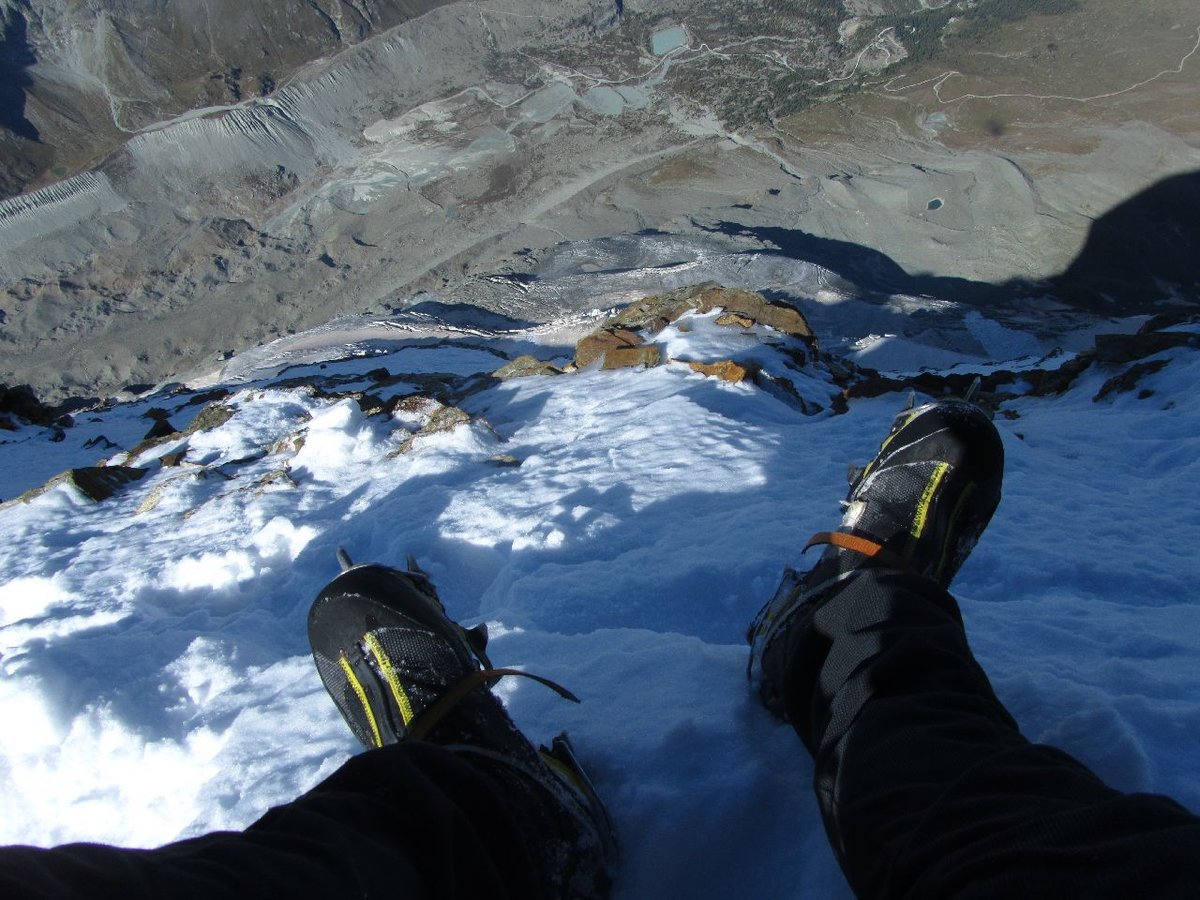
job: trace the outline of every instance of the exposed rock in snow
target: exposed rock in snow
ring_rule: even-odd
[[[143,478],[147,473],[146,469],[130,466],[114,465],[74,468],[52,479],[45,485],[27,492],[17,499],[21,502],[26,503],[60,485],[66,485],[78,492],[79,495],[91,501],[98,502],[105,500],[126,486]]]
[[[63,438],[24,420],[0,436],[0,491],[11,496],[66,468],[131,479],[98,504],[62,481],[0,512],[0,716],[23,727],[0,730],[3,841],[42,844],[88,839],[143,847],[216,829],[240,828],[326,776],[358,748],[322,689],[303,636],[308,602],[335,572],[339,545],[356,560],[400,564],[410,552],[432,576],[451,615],[467,624],[489,623],[492,659],[554,677],[584,698],[579,708],[518,686],[502,692],[511,714],[536,741],[568,728],[615,818],[624,844],[619,896],[851,896],[828,847],[811,789],[812,767],[793,732],[760,709],[745,680],[744,628],[809,535],[837,521],[847,462],[867,459],[905,400],[897,378],[878,399],[842,394],[868,377],[836,334],[824,332],[820,359],[799,336],[690,308],[651,336],[666,360],[655,368],[496,379],[496,359],[532,355],[528,332],[401,337],[372,346],[325,344],[327,356],[205,391],[175,387],[78,411]],[[974,650],[1026,734],[1069,750],[1120,790],[1162,791],[1200,809],[1200,789],[1187,750],[1200,705],[1200,608],[1192,601],[1195,562],[1177,548],[1200,544],[1199,354],[1187,346],[1150,350],[1147,358],[1113,364],[1089,355],[1068,379],[1069,355],[1030,360],[1024,371],[993,373],[997,362],[928,373],[915,384],[934,393],[983,375],[1008,457],[1004,503],[954,584]],[[177,422],[186,451],[162,444],[123,464],[92,465],[100,446],[139,444],[148,420]],[[1132,388],[1091,399],[1131,364]],[[1040,373],[1064,379],[1057,394],[1036,396]],[[1155,327],[1189,335],[1195,325],[1176,320]],[[568,344],[538,352],[563,361]]]

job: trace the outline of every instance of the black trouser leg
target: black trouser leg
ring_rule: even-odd
[[[366,752],[351,759],[329,778],[293,802],[269,811],[244,832],[218,832],[151,850],[130,850],[91,844],[74,844],[52,849],[17,847],[0,849],[0,896],[7,898],[202,898],[233,897],[276,898],[523,898],[544,896],[545,889],[530,853],[530,810],[473,759],[430,744],[414,742]]]
[[[930,580],[886,570],[867,568],[792,629],[789,717],[815,758],[815,785],[829,837],[850,883],[860,897],[1130,898],[1200,897],[1200,820],[1166,797],[1117,793],[1069,755],[1023,738],[970,652],[955,600]]]

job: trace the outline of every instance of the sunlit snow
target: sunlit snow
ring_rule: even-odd
[[[897,393],[851,402],[848,414],[811,416],[748,383],[729,384],[673,361],[658,368],[530,377],[495,384],[461,402],[473,423],[416,438],[408,452],[397,452],[416,426],[412,417],[367,414],[354,400],[251,380],[234,384],[229,421],[192,437],[185,465],[158,468],[143,456],[152,473],[99,504],[64,486],[0,510],[0,839],[46,845],[77,839],[149,846],[219,828],[239,828],[319,781],[358,749],[311,666],[305,634],[307,605],[335,571],[338,545],[358,560],[400,564],[410,552],[435,579],[450,613],[466,623],[489,622],[492,660],[556,678],[584,699],[577,707],[532,684],[505,684],[500,692],[519,723],[539,741],[568,729],[616,818],[624,849],[617,896],[850,896],[825,840],[810,786],[812,766],[794,733],[765,714],[746,687],[744,628],[811,533],[836,523],[848,464],[867,460],[905,398]],[[1111,372],[1090,369],[1065,395],[1007,401],[995,419],[1008,451],[1005,501],[955,585],[974,650],[1027,735],[1071,751],[1120,789],[1162,791],[1199,811],[1200,601],[1196,594],[1200,537],[1200,357],[1182,348],[1134,391],[1091,400]],[[8,499],[60,471],[132,450],[152,422],[142,414],[159,405],[181,429],[202,409],[186,394],[154,396],[80,415],[59,443],[47,430],[27,427],[0,441],[0,495]],[[396,343],[395,352],[282,374],[489,372],[503,363],[492,350],[528,352],[528,341],[519,335],[441,345]],[[670,360],[769,357],[771,332],[720,328],[694,315],[659,338]],[[959,329],[1004,354],[1032,353],[1038,345],[963,314]],[[815,368],[803,388],[827,400],[837,389]],[[889,348],[897,371],[919,335]]]

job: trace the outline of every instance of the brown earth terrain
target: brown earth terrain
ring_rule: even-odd
[[[1114,0],[1067,3],[987,0],[977,10],[1016,10],[975,27],[979,12],[945,5],[916,14],[900,3],[846,2],[830,17],[828,3],[745,0],[715,8],[692,0],[611,3],[497,0],[443,5],[304,64],[265,97],[225,97],[226,104],[140,129],[95,167],[60,183],[0,203],[0,382],[32,384],[42,396],[94,395],[213,369],[231,354],[350,312],[385,316],[422,290],[531,322],[555,320],[571,310],[495,288],[497,274],[528,272],[568,243],[654,229],[736,252],[794,245],[820,264],[879,289],[947,297],[956,289],[1053,279],[1082,255],[1097,222],[1159,183],[1172,184],[1171,196],[1189,197],[1200,165],[1200,16],[1181,0],[1147,0],[1135,12]],[[1196,231],[1165,228],[1154,236],[1176,283],[1196,273]],[[1139,287],[1134,311],[1164,299]],[[892,273],[872,286],[874,270]]]

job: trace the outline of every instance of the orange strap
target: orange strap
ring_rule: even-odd
[[[855,535],[841,532],[820,532],[815,534],[804,547],[804,551],[815,545],[826,544],[853,551],[863,555],[884,565],[907,570],[912,570],[911,562],[903,556],[887,549],[882,545],[875,541]]]
[[[884,550],[882,545],[874,541],[854,535],[840,532],[820,532],[813,535],[804,548],[805,552],[814,545],[827,544],[855,551],[870,558],[876,556]]]

